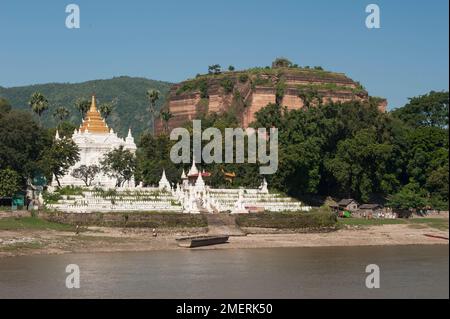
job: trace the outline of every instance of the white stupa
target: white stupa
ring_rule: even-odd
[[[197,191],[201,191],[205,190],[205,183],[202,177],[202,174],[200,173],[199,172],[195,183],[195,187]]]
[[[186,174],[184,169],[183,169],[181,177],[182,183],[182,184],[184,187],[188,186],[189,183],[188,178]]]
[[[166,176],[165,171],[164,169],[162,175],[162,176],[159,182],[159,189],[162,190],[170,191],[171,189],[171,185]]]
[[[129,128],[128,135],[125,139],[119,138],[113,130],[109,128],[97,109],[95,96],[92,96],[91,106],[84,119],[79,129],[74,132],[72,139],[79,148],[80,160],[74,166],[70,168],[67,174],[60,179],[61,186],[67,186],[71,185],[78,186],[86,186],[82,180],[74,178],[71,174],[74,169],[82,165],[96,165],[100,166],[99,162],[101,161],[104,155],[112,150],[121,146],[134,153],[137,148]],[[91,185],[98,186],[112,188],[116,186],[116,180],[107,176],[101,172],[96,176]],[[126,187],[135,187],[133,177]],[[58,186],[54,177],[51,186]],[[59,134],[57,131],[54,139],[60,139]]]
[[[192,165],[187,175],[189,176],[187,177],[196,176],[199,172],[196,166],[195,159],[194,157],[193,159]]]

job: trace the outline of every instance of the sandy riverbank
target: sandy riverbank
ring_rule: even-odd
[[[203,233],[206,229],[192,229],[183,231],[170,229],[160,229],[157,238],[153,237],[150,229],[133,229],[94,227],[90,227],[85,231],[77,235],[72,232],[49,230],[30,230],[0,231],[0,257],[39,254],[85,253],[102,252],[129,251],[142,251],[184,249],[177,246],[175,238]],[[333,246],[356,246],[409,245],[448,244],[448,240],[428,237],[424,234],[430,234],[449,238],[448,230],[440,230],[426,226],[418,227],[402,224],[388,225],[356,227],[348,227],[336,231],[324,233],[283,233],[267,230],[262,234],[250,234],[246,236],[230,237],[229,243],[221,245],[205,247],[195,249],[235,249],[281,247],[310,247]]]

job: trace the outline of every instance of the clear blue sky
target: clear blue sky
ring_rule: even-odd
[[[231,64],[238,68],[269,65],[276,56],[284,56],[301,65],[322,66],[326,69],[344,73],[363,84],[371,95],[387,97],[391,108],[403,105],[407,98],[433,90],[449,90],[449,33],[448,0],[407,1],[403,0],[365,0],[201,0],[127,1],[61,0],[43,1],[1,0],[0,5],[0,86],[8,87],[51,82],[74,82],[125,75],[177,82],[207,71],[207,65],[218,63],[225,67]],[[65,27],[65,6],[70,3],[79,4],[81,12],[81,29],[71,30]],[[377,3],[381,9],[381,29],[368,30],[365,26],[366,4]]]

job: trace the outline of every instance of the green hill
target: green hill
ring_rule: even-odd
[[[43,122],[45,126],[50,127],[56,126],[57,122],[52,115],[55,109],[60,106],[64,106],[71,112],[68,121],[78,125],[81,121],[81,117],[78,111],[75,107],[75,101],[79,98],[89,99],[94,91],[99,103],[111,101],[117,97],[117,104],[107,120],[109,126],[113,128],[119,135],[125,135],[129,127],[132,128],[134,137],[138,137],[140,133],[149,127],[150,123],[150,115],[148,111],[148,103],[146,97],[146,91],[150,89],[158,89],[161,93],[161,97],[157,104],[158,109],[165,103],[166,96],[172,85],[171,83],[140,78],[122,76],[110,79],[102,80],[96,80],[79,83],[52,83],[6,88],[0,87],[0,97],[7,99],[14,108],[26,109],[31,111],[28,105],[28,101],[34,92],[41,92],[50,102],[49,108],[45,113],[43,117]]]

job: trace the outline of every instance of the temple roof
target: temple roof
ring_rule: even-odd
[[[93,94],[90,108],[85,117],[83,122],[80,127],[81,132],[86,132],[101,134],[105,134],[109,133],[109,129],[106,124],[100,113],[97,109],[95,95]]]

